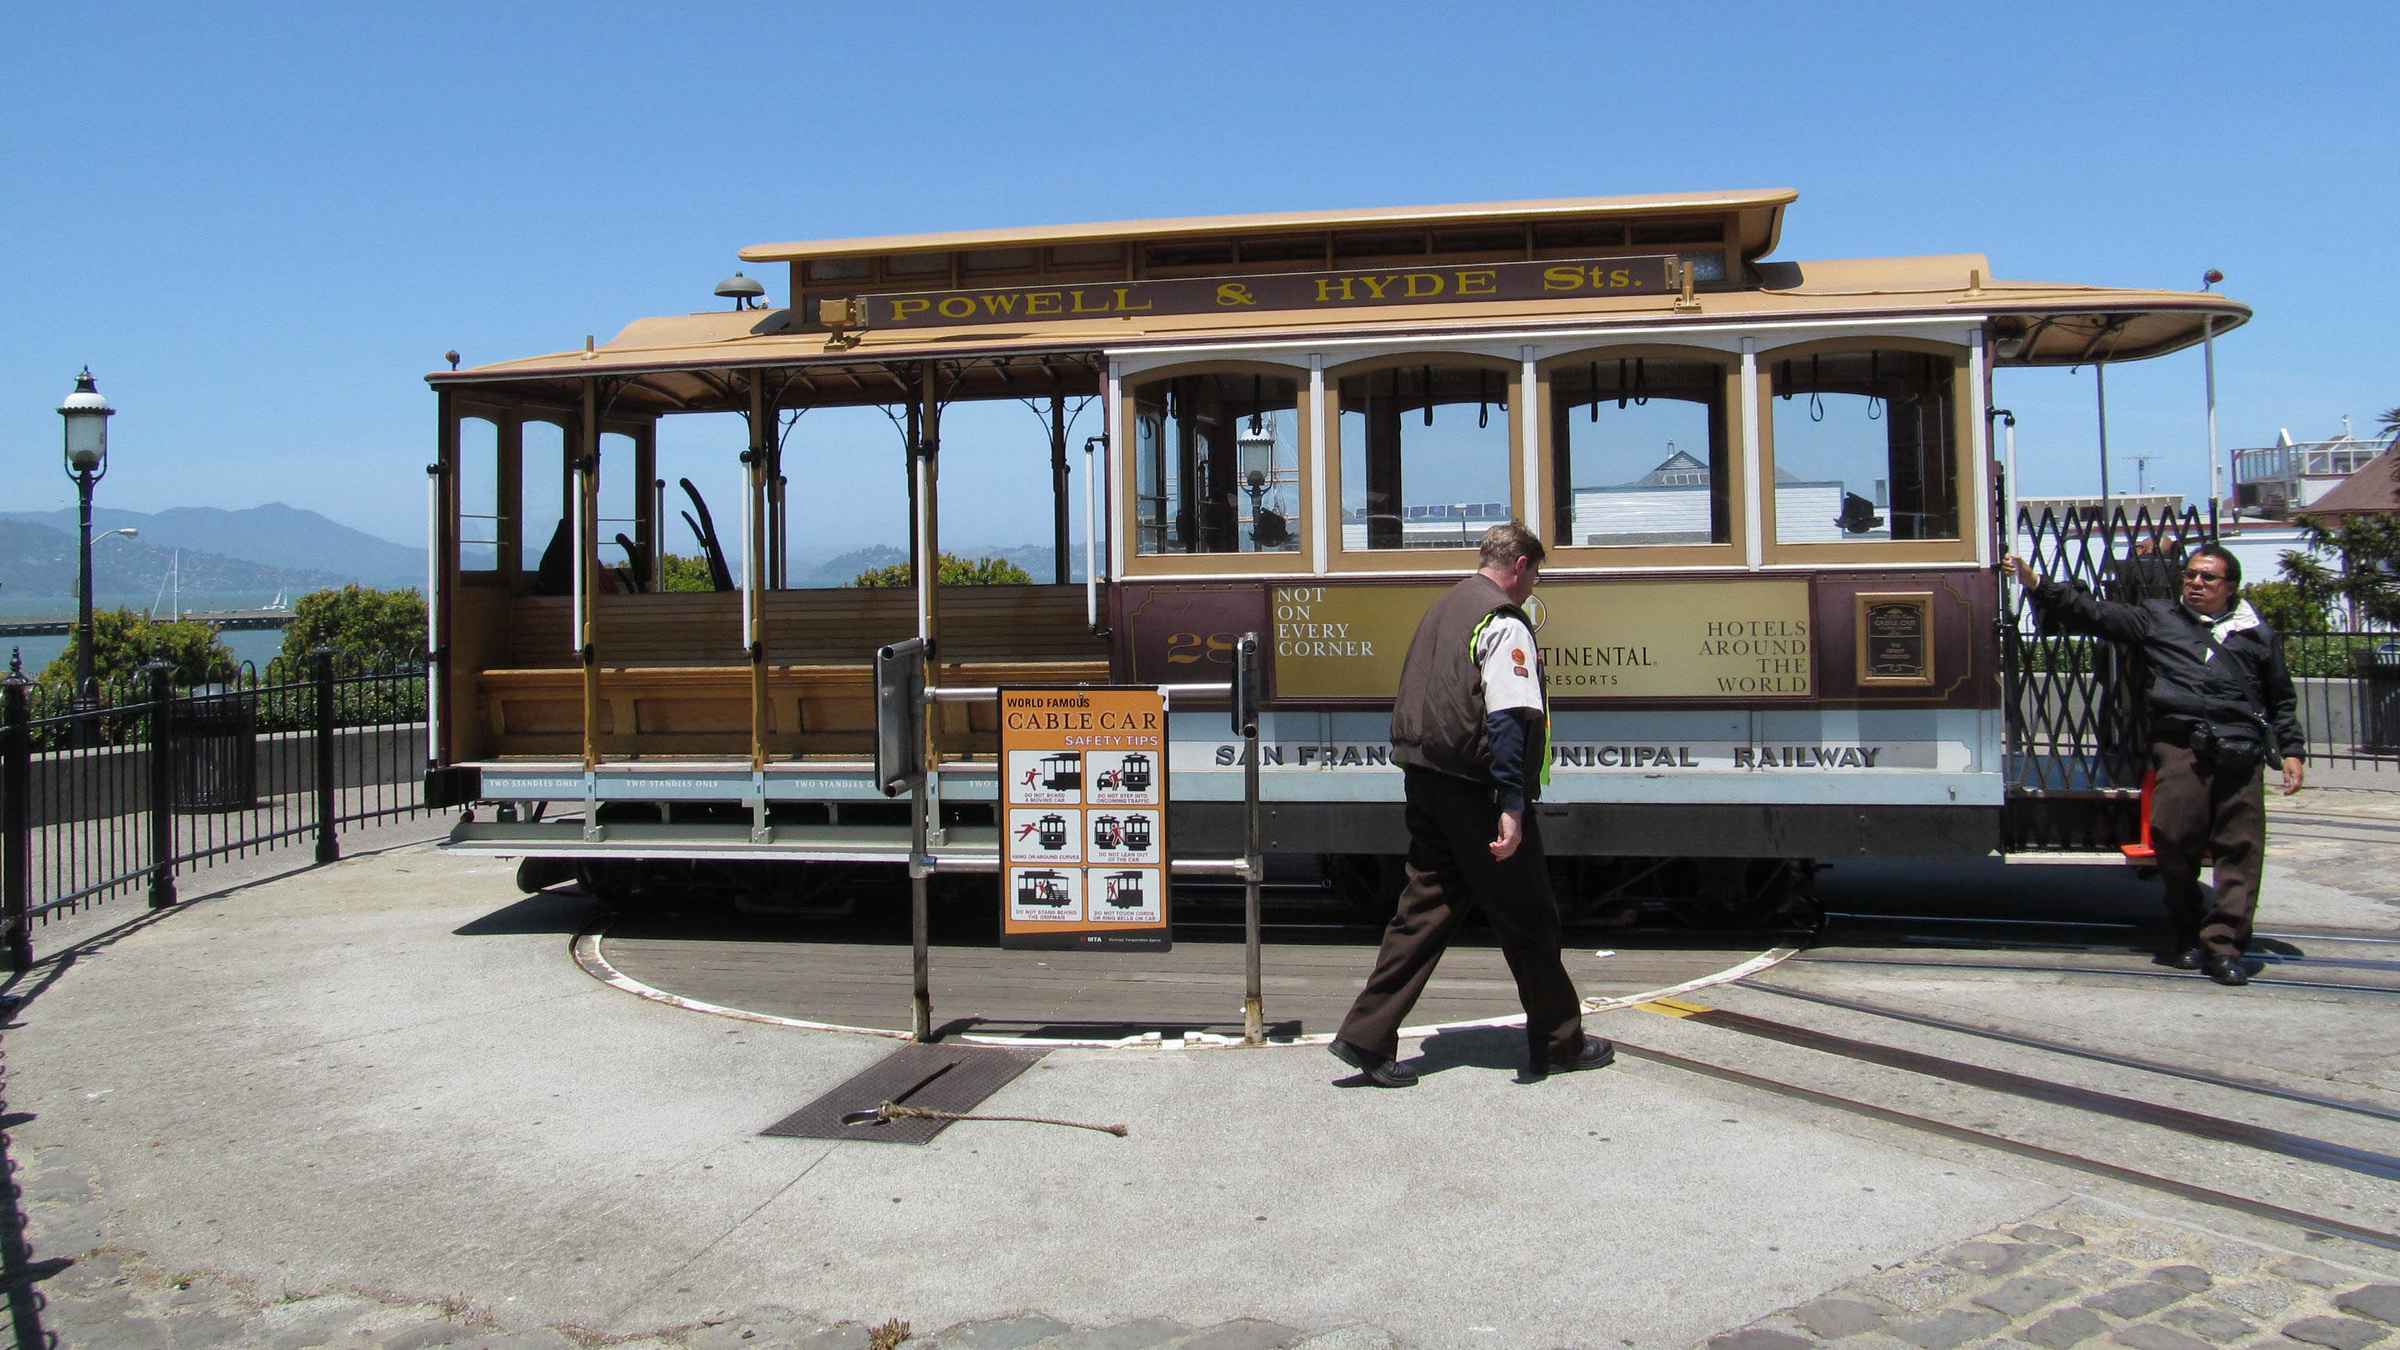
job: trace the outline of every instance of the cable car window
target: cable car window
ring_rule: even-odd
[[[1488,366],[1430,364],[1390,366],[1339,380],[1342,547],[1346,551],[1473,547],[1487,528],[1512,518],[1510,375]]]
[[[1725,368],[1709,361],[1602,354],[1587,360],[1565,362],[1551,372],[1549,411],[1554,493],[1553,542],[1573,546],[1615,546],[1724,544],[1732,539],[1730,494],[1740,490],[1730,459]]]
[[[521,516],[524,524],[519,534],[522,570],[538,579],[544,575],[546,559],[556,584],[553,591],[536,582],[537,593],[565,594],[569,525],[566,510],[569,493],[565,429],[557,423],[528,420],[521,425]]]
[[[1901,540],[1959,540],[1961,528],[1953,360],[1906,349],[1817,352],[1764,360],[1771,381],[1776,544],[1860,543]]]
[[[1245,371],[1165,377],[1134,386],[1136,547],[1140,555],[1297,552],[1301,546],[1299,381],[1292,378]]]
[[[457,432],[458,476],[458,504],[457,545],[459,570],[466,572],[489,572],[499,569],[501,530],[498,443],[498,427],[491,421],[476,417],[460,418]]]

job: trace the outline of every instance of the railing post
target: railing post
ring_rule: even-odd
[[[334,702],[333,652],[330,646],[320,645],[311,651],[315,694],[315,765],[317,832],[315,859],[321,864],[337,861],[340,855],[337,833],[334,738],[336,722]]]
[[[1257,633],[1245,633],[1238,645],[1236,671],[1232,698],[1234,730],[1244,738],[1245,839],[1244,848],[1244,912],[1245,952],[1244,1041],[1250,1045],[1264,1044],[1262,945],[1262,904],[1263,854],[1261,808],[1261,775],[1258,714],[1259,646]]]
[[[0,920],[7,924],[10,969],[21,972],[31,968],[33,958],[30,931],[31,846],[30,777],[31,742],[28,683],[19,671],[13,671],[0,686],[0,760],[0,847],[0,902]]]
[[[148,902],[153,909],[170,907],[177,903],[174,875],[175,859],[172,798],[173,786],[172,755],[173,737],[173,665],[156,660],[141,667],[149,677],[149,690],[152,706],[149,757],[151,877]]]

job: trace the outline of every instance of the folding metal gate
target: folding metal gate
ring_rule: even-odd
[[[2139,790],[2146,766],[2147,718],[2139,692],[2143,682],[2138,652],[2120,644],[2045,629],[2019,588],[2004,586],[2002,639],[2009,799],[2004,821],[2009,851],[2110,850],[2139,836]],[[2146,506],[2129,513],[2120,507],[2106,512],[2018,511],[2010,546],[2045,579],[2084,587],[2102,598],[2125,602],[2177,596],[2182,562],[2190,551],[2216,539],[2215,521],[2196,508],[2153,514]]]

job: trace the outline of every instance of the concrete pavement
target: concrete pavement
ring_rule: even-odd
[[[1607,1072],[1519,1084],[1517,1032],[1469,1031],[1424,1041],[1425,1083],[1407,1093],[1342,1089],[1343,1069],[1318,1049],[1058,1051],[991,1100],[989,1110],[1130,1124],[1130,1138],[1030,1125],[959,1123],[928,1147],[759,1138],[758,1130],[890,1050],[886,1041],[733,1022],[627,997],[578,971],[566,948],[590,912],[572,890],[520,897],[507,864],[406,847],[219,893],[153,919],[128,906],[54,927],[43,949],[82,939],[28,982],[4,1036],[7,1137],[30,1237],[35,1317],[65,1345],[868,1345],[873,1328],[905,1319],[915,1346],[1683,1346],[1727,1332],[1757,1346],[1796,1343],[1857,1323],[1857,1344],[2054,1343],[2086,1318],[2034,1325],[2078,1307],[2126,1344],[2269,1343],[2302,1322],[2333,1337],[2400,1336],[2377,1288],[2400,1282],[2400,1256],[1628,1056]],[[2338,1005],[2181,983],[2165,990],[2037,981],[2043,1020],[2106,1015],[2160,1058],[2198,1054],[2194,1023],[2233,1007],[2276,1056],[2264,1067],[2400,1108],[2387,1000]],[[2147,1155],[2142,1127],[2059,1123],[1758,1052],[1635,1010],[1595,1020],[1596,1031],[1859,1095],[1891,1094],[2001,1130],[2049,1132],[2077,1147]],[[1999,977],[1853,975],[1829,965],[1776,972],[1829,988],[2021,1014]],[[2392,1228],[2393,1182],[2308,1173],[2276,1194]],[[2212,1285],[2133,1316],[2083,1303],[2177,1265],[2198,1266]],[[2350,928],[2400,932],[2400,903],[2313,879],[2314,901]],[[2325,844],[2328,876],[2389,876],[2389,844]],[[2274,1168],[2231,1154],[2161,1156],[2274,1189]],[[1975,1243],[2049,1249],[2000,1273],[1951,1259]],[[1974,1302],[2020,1276],[2055,1282],[2002,1297],[2023,1316]]]

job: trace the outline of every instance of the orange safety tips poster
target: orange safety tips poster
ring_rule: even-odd
[[[1005,689],[1000,692],[1002,947],[1165,950],[1169,945],[1166,817],[1167,785],[1165,696],[1150,686],[1083,689]]]

